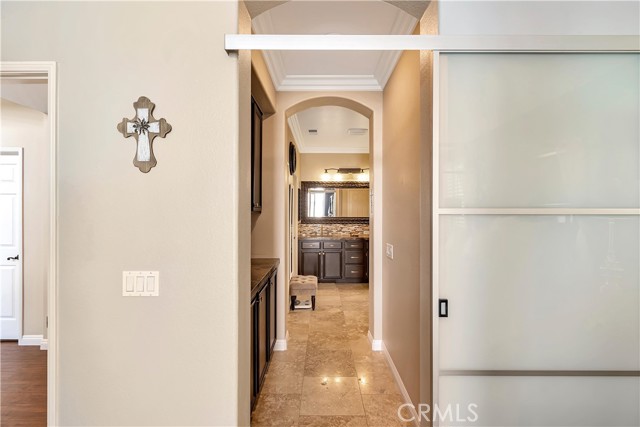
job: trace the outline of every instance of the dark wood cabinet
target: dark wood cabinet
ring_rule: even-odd
[[[251,210],[254,212],[261,212],[262,208],[262,135],[263,113],[253,98],[252,99],[252,127],[251,136],[252,140],[251,159],[252,168],[251,171]]]
[[[339,280],[343,278],[343,250],[324,250],[322,256],[321,262],[322,266],[322,278],[325,280]]]
[[[268,311],[269,315],[268,322],[268,331],[269,329],[268,338],[268,353],[270,360],[275,346],[276,340],[276,296],[276,288],[275,275],[270,278],[270,283],[268,286]]]
[[[257,366],[258,382],[260,385],[263,381],[267,366],[267,355],[269,351],[268,328],[268,322],[269,318],[267,292],[268,294],[268,285],[258,294],[257,309]]]
[[[299,271],[301,275],[309,276],[313,276],[320,277],[320,256],[321,251],[319,250],[300,250],[299,262],[300,266]]]
[[[253,410],[264,381],[265,376],[272,358],[276,340],[277,316],[277,274],[275,269],[268,274],[265,280],[260,282],[256,289],[252,289],[251,312],[251,389],[251,409]]]
[[[256,324],[257,316],[256,312],[257,306],[257,298],[251,302],[251,339],[250,348],[251,353],[250,374],[251,409],[254,407],[257,395],[256,390],[256,364],[254,361],[254,357],[256,350],[257,345],[256,340],[257,333],[256,332]]]
[[[299,245],[299,274],[316,276],[320,282],[368,282],[368,241],[364,239],[333,240],[303,239]]]

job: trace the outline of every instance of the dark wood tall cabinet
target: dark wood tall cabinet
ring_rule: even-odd
[[[262,208],[262,134],[263,114],[260,108],[254,99],[252,97],[252,130],[251,134],[252,138],[251,161],[252,166],[251,175],[251,210],[254,212],[261,212]]]
[[[253,409],[263,384],[268,367],[273,355],[276,340],[277,318],[277,268],[278,264],[277,260],[263,260],[271,268],[265,272],[265,267],[260,266],[263,276],[257,278],[255,284],[252,288],[251,311],[251,380],[250,384],[251,390],[251,408]]]

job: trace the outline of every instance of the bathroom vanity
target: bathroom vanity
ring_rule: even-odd
[[[355,283],[367,283],[368,279],[369,242],[368,238],[340,237],[330,236],[332,237],[300,237],[299,244],[299,274],[304,275],[312,275],[318,277],[318,282]]]

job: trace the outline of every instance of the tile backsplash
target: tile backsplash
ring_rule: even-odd
[[[369,235],[369,224],[365,223],[341,224],[304,224],[300,223],[298,227],[298,235],[301,237],[328,236],[337,235]]]

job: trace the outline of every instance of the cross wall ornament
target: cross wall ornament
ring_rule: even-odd
[[[148,173],[157,163],[156,159],[153,152],[153,139],[158,136],[164,138],[172,129],[165,119],[156,120],[153,116],[153,111],[156,105],[147,98],[143,96],[133,103],[136,113],[135,117],[131,119],[124,118],[117,126],[118,131],[122,133],[125,138],[133,136],[136,140],[137,148],[133,163],[142,173]]]

